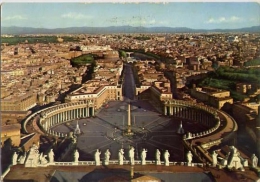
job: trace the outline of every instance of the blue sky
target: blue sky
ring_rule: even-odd
[[[84,26],[94,27],[115,26],[129,25],[130,26],[138,26],[153,27],[157,26],[178,27],[186,27],[198,29],[231,28],[239,28],[260,25],[260,4],[252,2],[199,2],[188,2],[182,3],[178,2],[158,3],[127,3],[125,4],[117,3],[52,3],[6,3],[2,4],[1,26],[21,26],[26,27],[49,28],[79,27]]]

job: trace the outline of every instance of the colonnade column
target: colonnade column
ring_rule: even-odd
[[[82,108],[79,108],[79,114],[81,118],[82,116]]]
[[[86,116],[87,118],[88,116],[88,107],[85,108]]]
[[[78,109],[77,107],[75,110],[76,111],[75,114],[75,118],[74,119],[78,118],[79,114]]]
[[[60,121],[59,117],[60,119],[60,113],[57,113],[57,119],[56,117],[57,121],[56,123],[57,125]]]
[[[53,124],[53,120],[54,122],[53,114],[51,117],[50,128]]]

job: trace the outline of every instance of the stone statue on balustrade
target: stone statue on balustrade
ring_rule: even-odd
[[[170,155],[167,149],[164,153],[164,156],[165,166],[169,166],[169,159]]]
[[[77,136],[75,135],[73,135],[71,139],[73,144],[76,144],[77,142]]]
[[[49,163],[53,163],[54,161],[54,154],[53,149],[51,149],[48,154]]]
[[[77,149],[76,149],[74,153],[74,162],[77,163],[78,163],[79,159],[79,153]]]
[[[40,157],[38,147],[36,144],[33,144],[28,153],[28,157],[27,155],[24,165],[25,163],[25,167],[38,167],[39,161],[39,155]]]
[[[186,154],[188,165],[188,166],[192,166],[192,161],[193,155],[190,150],[189,152],[188,150],[187,156]]]
[[[98,148],[95,153],[95,162],[96,166],[100,166],[100,155],[101,153]]]
[[[123,162],[125,158],[124,155],[124,149],[120,149],[118,153],[119,165],[123,165]]]
[[[24,164],[26,157],[26,153],[25,153],[19,157],[18,162],[20,164]]]
[[[141,163],[142,165],[146,165],[146,159],[147,153],[147,149],[143,149],[141,153]]]
[[[252,167],[255,168],[258,166],[258,159],[256,155],[254,154],[253,153],[251,157]]]
[[[42,154],[44,153],[41,153],[39,157],[39,163],[42,165],[44,165],[48,163],[47,159],[45,157],[47,156]]]
[[[12,165],[16,165],[17,163],[17,161],[18,155],[15,151],[12,158]]]
[[[238,151],[236,147],[232,146],[230,147],[230,151],[228,155],[227,156],[227,162],[228,160],[227,167],[230,169],[234,168],[237,169],[241,169],[239,170],[244,171],[244,167],[247,167],[248,163],[247,160],[243,159],[239,152]]]
[[[156,152],[155,156],[156,160],[156,165],[161,165],[161,158],[160,160],[161,154],[159,149],[157,149]]]
[[[105,165],[109,165],[109,162],[111,154],[108,148],[105,153],[105,158],[104,163]]]
[[[135,150],[134,147],[131,147],[129,151],[129,157],[131,166],[132,164],[133,166],[135,162],[134,159],[134,153],[135,155],[134,150]]]
[[[216,167],[218,160],[217,162],[217,158],[218,154],[214,151],[213,150],[212,157],[212,166],[215,167]]]

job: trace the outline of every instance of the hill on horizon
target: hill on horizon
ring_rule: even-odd
[[[260,25],[258,26],[248,27],[236,29],[208,29],[210,30],[204,29],[195,29],[184,27],[142,27],[124,26],[120,26],[98,27],[78,27],[58,28],[50,29],[46,28],[42,28],[22,27],[13,26],[11,27],[1,27],[1,34],[21,35],[22,34],[65,34],[63,33],[70,34],[84,34],[88,33],[91,34],[95,34],[104,33],[102,34],[111,33],[201,33],[220,32],[224,33],[225,32],[232,32],[237,33],[241,32],[250,33],[260,33]]]

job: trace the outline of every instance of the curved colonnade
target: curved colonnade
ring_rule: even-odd
[[[186,119],[197,122],[203,125],[207,128],[206,130],[198,133],[192,133],[188,132],[187,134],[183,136],[183,142],[184,146],[194,154],[199,161],[204,162],[209,161],[207,162],[212,162],[212,157],[207,150],[211,147],[220,144],[224,142],[226,143],[230,143],[234,140],[235,136],[235,132],[238,128],[236,122],[231,116],[224,112],[208,106],[196,104],[196,103],[179,100],[169,100],[164,102],[164,114],[168,115],[172,115],[175,117]]]
[[[36,119],[41,129],[47,134],[59,137],[65,137],[69,134],[65,133],[60,133],[50,129],[51,128],[64,122],[71,121],[76,119],[89,117],[95,115],[95,108],[93,102],[90,100],[85,100],[85,101],[66,103],[61,104],[52,106],[41,110],[34,113],[27,118],[26,119],[23,126],[25,131],[27,134],[26,126],[28,122]],[[184,136],[184,140],[194,139],[199,138],[210,135],[218,129],[220,128],[221,123],[219,116],[220,112],[223,114],[222,112],[216,109],[212,108],[208,106],[201,105],[191,102],[184,101],[171,99],[164,101],[164,114],[169,115],[176,117],[193,121],[198,122],[208,128],[207,130],[199,133],[188,133]],[[233,128],[235,132],[237,127],[235,122],[232,117],[225,114],[226,119],[222,122],[229,122],[226,126]]]
[[[197,138],[198,137],[202,137],[206,135],[208,135],[212,133],[218,129],[220,125],[220,120],[219,115],[217,110],[208,106],[201,105],[191,102],[179,100],[168,100],[164,102],[164,114],[167,115],[171,115],[178,118],[191,120],[192,121],[198,122],[202,125],[209,129],[202,132],[196,133],[188,133],[184,136],[184,140]]]
[[[28,133],[26,126],[27,124],[36,120],[36,121],[43,132],[47,134],[59,137],[64,137],[68,136],[68,133],[57,132],[50,129],[53,127],[68,121],[71,121],[76,119],[90,117],[95,115],[95,108],[93,102],[90,100],[86,100],[84,101],[77,102],[58,104],[60,105],[55,105],[41,110],[36,112],[31,115],[24,121],[23,128],[26,133]]]

